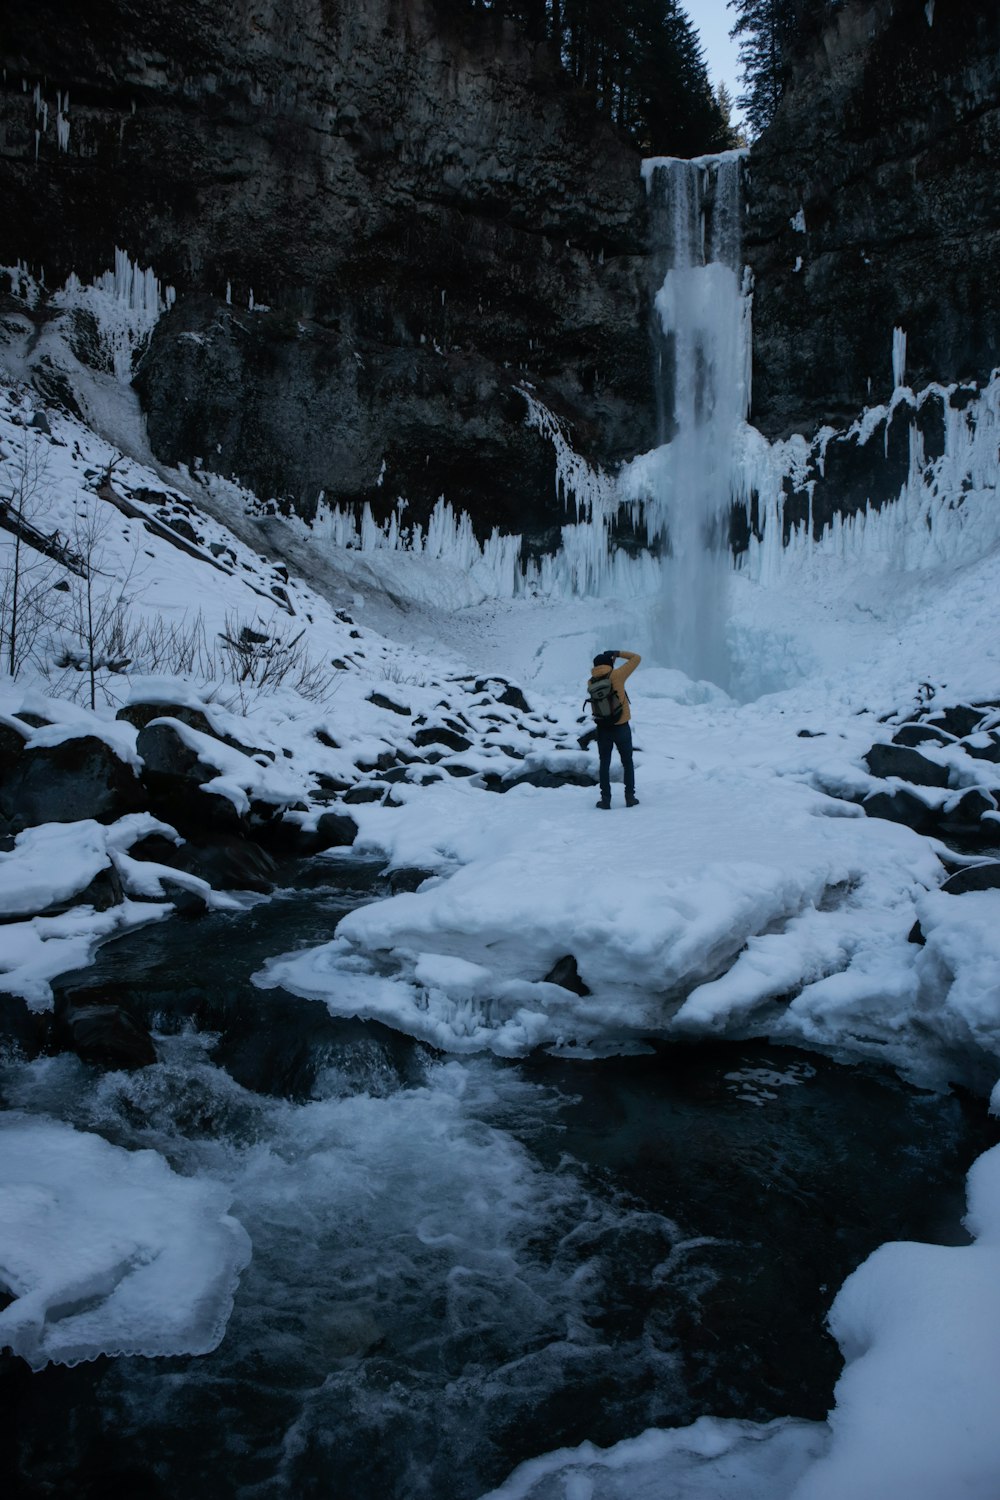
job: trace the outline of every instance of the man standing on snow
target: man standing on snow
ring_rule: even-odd
[[[592,672],[588,685],[588,697],[595,719],[595,729],[580,739],[583,749],[596,735],[599,758],[600,799],[596,805],[600,810],[609,810],[611,805],[610,770],[612,750],[617,748],[623,766],[626,807],[639,805],[635,794],[632,738],[630,724],[630,703],[624,687],[625,681],[641,662],[639,654],[627,651],[607,651],[594,657]],[[621,657],[626,665],[615,668],[615,661]]]

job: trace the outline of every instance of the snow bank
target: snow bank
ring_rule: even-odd
[[[205,1353],[216,1347],[224,1335],[240,1273],[250,1261],[250,1241],[240,1224],[228,1214],[230,1192],[215,1182],[178,1177],[153,1151],[128,1152],[56,1121],[15,1112],[0,1119],[0,1278],[15,1298],[0,1314],[0,1342],[37,1370],[49,1363],[74,1364],[105,1354],[177,1355]]]
[[[103,912],[96,912],[90,907],[76,907],[56,916],[37,916],[27,921],[7,923],[3,929],[3,950],[0,956],[0,974],[6,992],[24,998],[32,1010],[46,1010],[52,1008],[52,981],[60,975],[89,965],[97,948],[102,941],[127,929],[167,915],[171,906],[126,901]]]
[[[79,823],[43,825],[26,829],[16,837],[13,850],[0,853],[0,916],[11,916],[37,912],[66,901],[84,890],[100,872],[110,867],[105,828],[91,819]]]
[[[100,943],[126,929],[167,916],[172,909],[165,884],[196,892],[213,909],[230,909],[238,905],[237,899],[215,891],[202,879],[152,862],[135,860],[126,852],[140,840],[154,834],[180,842],[174,829],[147,813],[135,813],[106,826],[91,819],[29,827],[17,835],[10,850],[0,852],[0,918],[4,919],[0,972],[6,992],[23,997],[36,1010],[50,1007],[52,999],[51,981],[69,970],[87,966]],[[91,883],[104,872],[117,872],[127,898],[99,911],[87,898]],[[57,909],[45,916],[46,907]]]
[[[504,1484],[481,1500],[787,1500],[798,1478],[826,1448],[829,1438],[824,1424],[785,1418],[763,1425],[705,1416],[686,1428],[650,1431],[604,1450],[588,1442],[523,1463]]]
[[[848,1362],[835,1390],[836,1406],[830,1417],[832,1445],[794,1492],[795,1500],[882,1500],[891,1495],[911,1500],[937,1500],[960,1495],[971,1500],[994,1500],[1000,1490],[1000,1429],[995,1408],[1000,1383],[1000,1148],[994,1148],[975,1163],[969,1175],[968,1227],[978,1240],[966,1248],[892,1242],[882,1246],[846,1281],[834,1303],[829,1322]]]
[[[920,897],[940,882],[942,867],[926,841],[899,825],[832,813],[853,812],[797,781],[717,764],[708,776],[663,759],[640,772],[641,808],[596,827],[591,789],[521,787],[492,800],[470,787],[401,788],[402,808],[358,808],[359,848],[382,847],[392,863],[442,872],[418,890],[363,907],[344,917],[331,944],[272,960],[257,981],[323,1000],[335,1013],[373,1016],[449,1051],[489,1048],[508,1056],[544,1043],[594,1043],[646,1034],[731,1033],[765,1003],[798,995],[782,1020],[769,1011],[768,1026],[795,1039],[831,1040],[880,1025],[888,1036],[899,1030],[899,1009],[916,1003],[916,949],[906,941]],[[590,994],[579,996],[543,981],[556,961],[571,953]]]

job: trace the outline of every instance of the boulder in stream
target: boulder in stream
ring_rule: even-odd
[[[120,1005],[96,996],[77,995],[71,999],[57,1004],[53,1037],[64,1049],[73,1051],[85,1062],[110,1070],[134,1070],[157,1062],[156,1050],[149,1032]]]

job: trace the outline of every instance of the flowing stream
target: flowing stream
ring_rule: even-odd
[[[886,1237],[966,1243],[960,1224],[964,1170],[991,1141],[984,1105],[963,1096],[916,1092],[890,1074],[757,1044],[651,1046],[646,1056],[586,1062],[542,1054],[519,1062],[449,1059],[375,1024],[333,1019],[320,1004],[253,987],[249,977],[269,954],[325,940],[342,912],[385,891],[376,866],[348,858],[303,867],[298,885],[243,912],[155,925],[107,945],[93,968],[63,981],[66,991],[99,990],[154,1026],[160,1062],[134,1073],[95,1071],[70,1054],[2,1062],[2,1104],[54,1116],[131,1148],[154,1147],[181,1173],[203,1173],[228,1183],[254,1249],[224,1342],[204,1358],[109,1359],[33,1374],[17,1359],[0,1361],[1,1396],[13,1420],[3,1456],[11,1495],[199,1494],[357,1500],[475,1500],[523,1458],[587,1438],[606,1444],[654,1425],[686,1424],[702,1412],[759,1419],[784,1414],[823,1418],[840,1362],[822,1322],[841,1279]]]

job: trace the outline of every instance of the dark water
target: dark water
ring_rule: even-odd
[[[964,1171],[995,1138],[982,1100],[914,1091],[891,1075],[758,1044],[661,1047],[644,1057],[588,1062],[541,1056],[519,1063],[446,1060],[382,1027],[328,1017],[322,1005],[252,987],[248,977],[270,955],[327,939],[342,911],[381,892],[376,868],[345,861],[336,883],[288,893],[244,913],[155,926],[106,947],[96,967],[63,983],[112,995],[156,1028],[160,1063],[136,1073],[99,1073],[70,1056],[7,1062],[0,1071],[3,1104],[57,1116],[129,1147],[154,1146],[179,1170],[225,1180],[255,1247],[223,1345],[205,1358],[107,1360],[34,1374],[13,1358],[0,1365],[0,1394],[16,1435],[3,1444],[4,1495],[210,1495],[475,1500],[523,1458],[587,1438],[606,1444],[655,1424],[684,1424],[702,1412],[750,1418],[825,1416],[840,1359],[822,1324],[835,1288],[871,1249],[889,1237],[963,1243]]]

